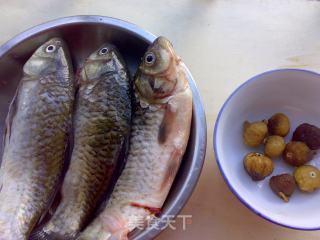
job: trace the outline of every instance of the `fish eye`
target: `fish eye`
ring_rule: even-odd
[[[154,53],[152,52],[150,52],[145,55],[145,59],[144,60],[146,65],[151,66],[155,63],[156,59],[156,57]]]
[[[55,51],[56,50],[56,46],[51,44],[52,45],[48,45],[46,49],[47,54],[48,53],[51,53]]]
[[[100,55],[104,55],[108,53],[108,48],[104,47],[105,48],[100,49],[99,54]]]

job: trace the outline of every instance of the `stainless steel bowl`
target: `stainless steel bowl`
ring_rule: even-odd
[[[3,126],[10,102],[13,96],[22,75],[22,68],[24,64],[38,46],[50,38],[58,36],[63,38],[69,46],[75,70],[87,56],[104,42],[109,41],[117,46],[127,63],[131,74],[135,73],[140,60],[148,46],[156,37],[137,26],[121,20],[100,16],[74,16],[59,19],[36,26],[18,35],[0,47],[0,126]],[[160,218],[165,219],[169,216],[176,216],[184,206],[191,195],[200,175],[204,160],[206,148],[206,123],[204,109],[197,89],[190,72],[188,72],[190,85],[193,93],[193,111],[192,128],[187,150],[184,156],[182,164],[163,209]],[[130,239],[138,240],[154,238],[166,224],[165,221],[157,221],[157,227],[148,228],[144,230],[137,230],[130,234]],[[2,135],[2,128],[0,128],[0,135]],[[0,147],[2,142],[0,137]]]

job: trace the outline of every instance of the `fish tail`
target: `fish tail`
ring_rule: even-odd
[[[42,229],[38,229],[33,232],[29,238],[29,240],[63,240],[67,239],[69,240],[74,239],[73,237],[62,235],[58,233],[52,232],[47,233]]]

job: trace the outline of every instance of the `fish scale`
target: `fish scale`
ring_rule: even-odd
[[[62,187],[61,195],[62,199],[57,209],[48,223],[33,234],[32,239],[72,239],[87,223],[94,213],[111,183],[112,178],[115,174],[115,170],[121,165],[124,159],[120,158],[121,154],[126,152],[127,139],[130,131],[131,117],[131,83],[125,65],[122,61],[115,47],[109,44],[106,44],[90,55],[79,72],[79,89],[76,100],[74,119],[74,146],[69,168],[66,174]],[[102,48],[108,49],[107,54],[99,54]]]
[[[47,208],[53,196],[62,172],[68,133],[71,123],[71,116],[74,94],[72,67],[69,59],[61,60],[68,57],[67,50],[62,40],[55,38],[47,42],[38,49],[27,62],[24,67],[24,76],[10,109],[7,121],[7,133],[1,168],[3,176],[2,187],[0,194],[0,240],[26,240],[36,223]],[[45,48],[50,45],[54,45],[57,50],[53,53],[46,53]],[[58,72],[67,69],[68,74],[63,76]],[[42,62],[34,67],[33,61]],[[49,116],[52,124],[48,124],[47,120]],[[53,70],[46,72],[48,66]],[[60,65],[62,60],[67,65]],[[51,59],[49,65],[45,63]],[[37,70],[43,68],[42,72]],[[47,73],[44,77],[43,72]]]
[[[127,233],[138,227],[143,227],[152,216],[159,213],[168,194],[178,169],[189,138],[192,113],[192,94],[186,78],[184,65],[175,54],[170,42],[163,37],[159,37],[148,49],[139,67],[134,81],[135,107],[127,163],[116,184],[114,190],[106,207],[83,232],[79,235],[78,240],[127,240]]]

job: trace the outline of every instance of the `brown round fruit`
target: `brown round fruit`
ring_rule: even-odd
[[[293,136],[292,140],[295,141],[301,141],[306,143],[311,150],[316,150],[320,148],[320,129],[317,127],[313,125],[307,123],[303,123],[297,127],[293,134]]]
[[[245,156],[244,161],[244,167],[247,172],[251,178],[255,181],[263,180],[266,177],[270,175],[273,171],[273,165],[272,160],[268,157],[262,154],[258,153],[250,153]]]
[[[308,146],[305,143],[297,141],[298,142],[292,141],[287,144],[285,149],[283,153],[283,157],[284,161],[293,166],[294,166],[298,167],[303,165],[312,159],[312,153]]]
[[[264,151],[265,155],[271,158],[275,158],[281,156],[284,150],[286,145],[285,144],[284,138],[279,136],[273,135],[274,136],[270,136],[266,139]]]
[[[270,134],[272,135],[276,135],[284,137],[289,133],[290,129],[290,124],[289,119],[285,114],[281,113],[278,113],[274,115],[268,120],[268,129]]]
[[[290,197],[293,193],[295,189],[296,186],[295,181],[293,176],[289,174],[282,174],[280,175],[274,176],[270,178],[269,184],[273,192],[283,200],[283,201],[288,202]]]
[[[312,192],[319,188],[320,186],[320,171],[315,167],[310,165],[306,165],[300,167],[295,170],[294,175],[295,180],[300,190],[306,192]]]
[[[254,147],[255,147],[263,143],[263,141],[266,136],[268,132],[267,124],[264,122],[260,121],[251,123],[247,121],[243,123],[243,138],[244,142],[247,146]]]

